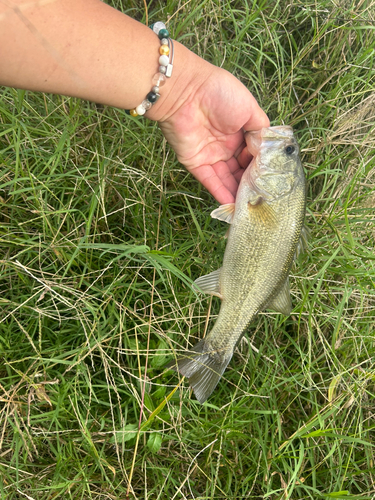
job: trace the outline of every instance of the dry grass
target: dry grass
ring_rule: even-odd
[[[0,490],[3,499],[125,499],[128,491],[137,499],[316,499],[320,498],[371,499],[375,496],[374,457],[374,234],[374,6],[371,2],[307,3],[191,1],[187,3],[170,0],[149,5],[150,19],[170,19],[171,33],[202,56],[232,71],[250,87],[275,124],[290,123],[295,127],[308,179],[308,213],[306,219],[312,234],[308,253],[298,257],[291,281],[294,310],[289,318],[267,312],[251,325],[220,385],[208,402],[201,406],[191,396],[188,384],[163,368],[174,350],[184,350],[203,336],[218,314],[219,301],[195,295],[190,281],[220,266],[223,253],[225,228],[209,217],[214,201],[180,166],[153,123],[129,119],[121,110],[107,109],[73,99],[4,89],[0,103],[1,157],[0,184],[0,239],[3,251],[0,262]],[[140,18],[144,2],[117,2],[112,4]]]

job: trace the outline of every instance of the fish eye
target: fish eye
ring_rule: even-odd
[[[294,153],[295,151],[295,147],[290,145],[285,148],[285,153],[288,155],[290,155]]]

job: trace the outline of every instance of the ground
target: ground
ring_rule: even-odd
[[[2,88],[0,103],[1,166],[0,171],[0,310],[0,492],[3,499],[126,499],[245,499],[299,500],[324,498],[371,499],[375,496],[374,451],[374,315],[375,97],[374,90],[375,3],[319,0],[314,2],[165,0],[148,4],[148,21],[166,20],[172,35],[201,56],[235,74],[252,91],[275,125],[292,124],[301,148],[308,189],[306,224],[311,232],[308,250],[297,258],[291,277],[293,312],[289,318],[266,310],[250,327],[217,389],[203,406],[196,402],[186,383],[164,367],[175,351],[194,345],[215,320],[221,301],[197,294],[190,285],[194,279],[219,267],[225,246],[225,226],[208,215],[218,204],[179,164],[155,123],[126,116],[125,112],[74,99]],[[114,6],[146,23],[145,5],[141,0],[113,1]]]

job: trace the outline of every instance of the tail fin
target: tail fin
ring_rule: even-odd
[[[194,346],[192,350],[187,351],[184,355],[168,364],[169,367],[179,371],[182,375],[187,377],[197,399],[201,403],[205,402],[214,390],[227,366],[232,356],[233,352],[221,352],[215,351],[207,345],[206,341],[203,339]]]

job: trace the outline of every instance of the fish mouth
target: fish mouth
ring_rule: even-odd
[[[293,137],[293,128],[290,126],[284,125],[282,126],[278,126],[263,128],[257,131],[250,131],[245,133],[245,138],[248,150],[253,157],[257,156],[261,147],[262,143],[266,142],[280,141],[280,140],[284,141],[289,138],[292,139]],[[268,147],[271,144],[267,144]]]

